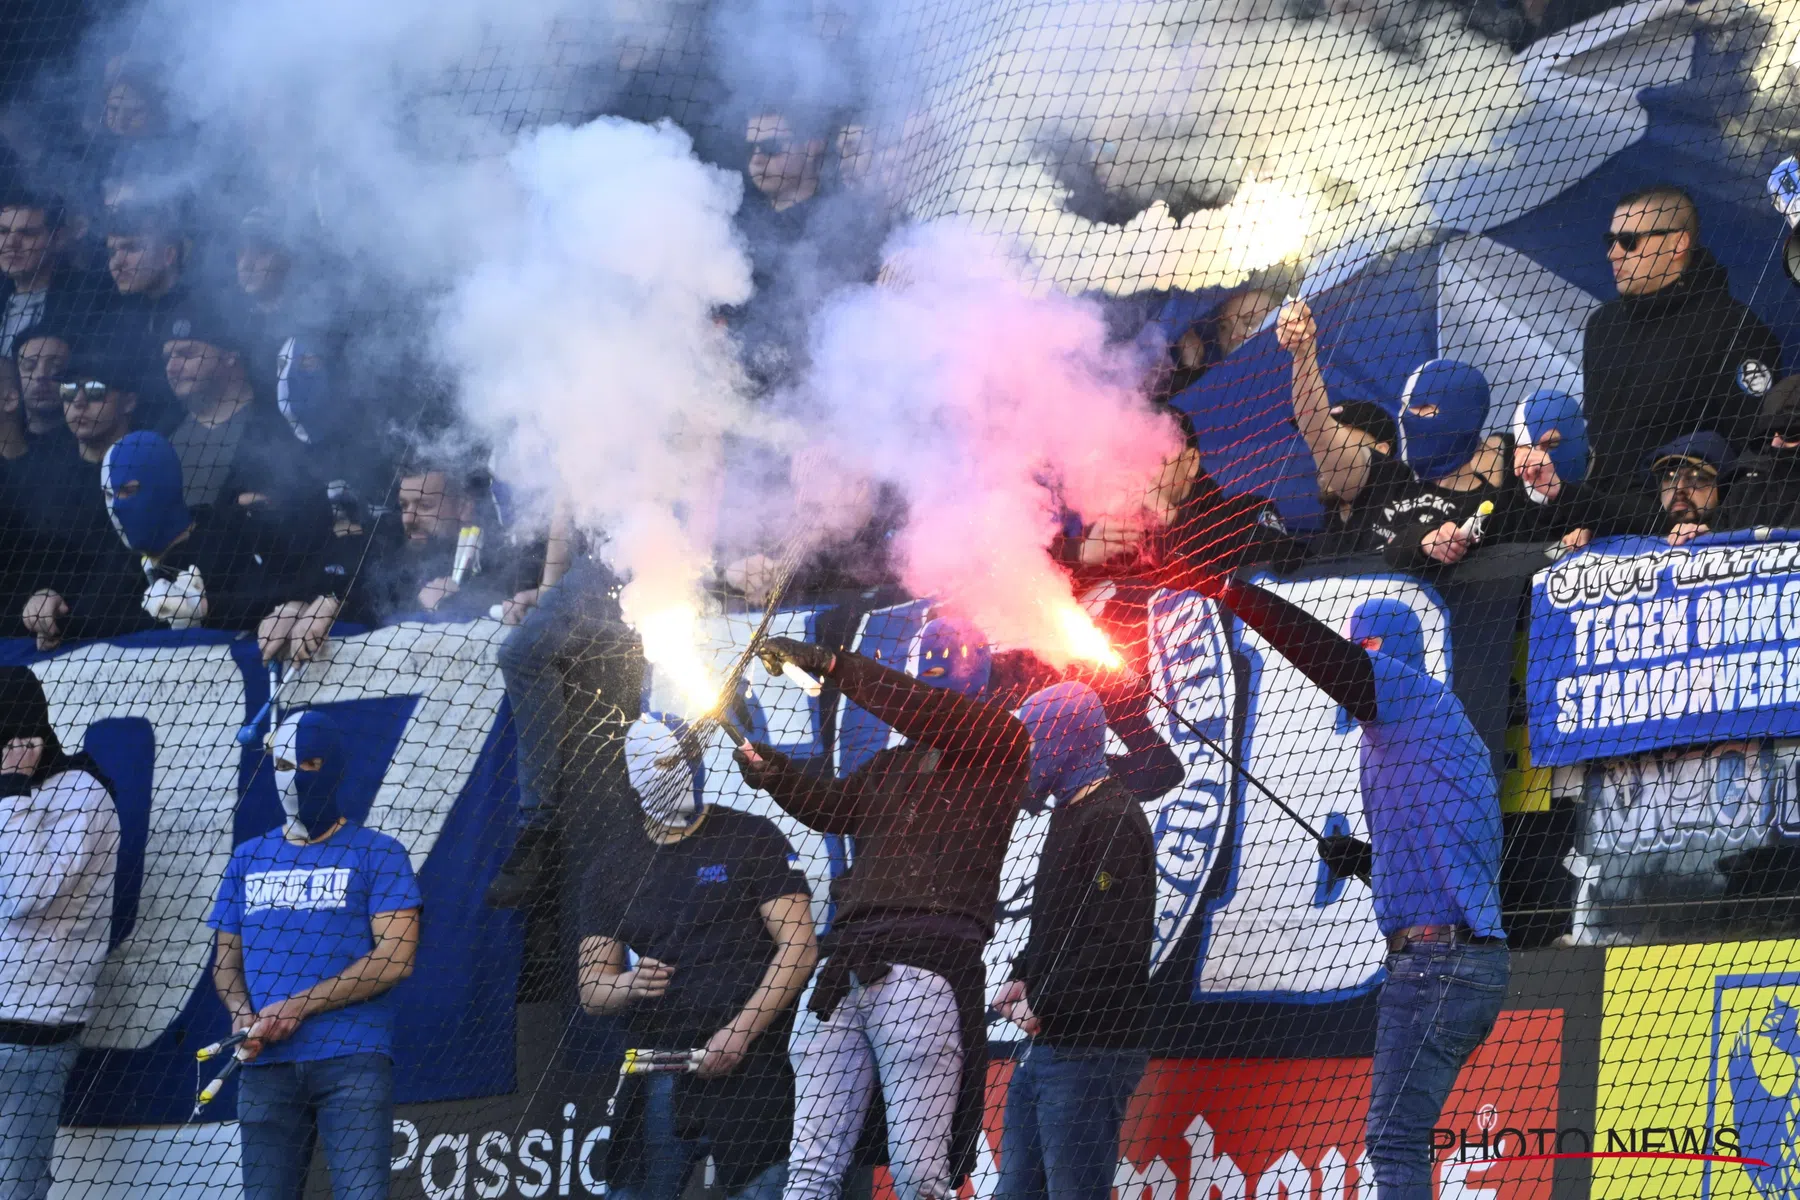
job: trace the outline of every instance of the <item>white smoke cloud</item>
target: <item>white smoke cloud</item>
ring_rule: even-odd
[[[690,601],[709,556],[707,525],[697,531],[679,515],[703,512],[714,495],[724,437],[746,425],[745,385],[730,342],[712,314],[751,297],[750,263],[731,226],[743,190],[740,177],[697,161],[688,136],[666,122],[655,127],[604,117],[579,128],[552,126],[527,134],[506,158],[513,193],[486,212],[489,233],[445,304],[438,334],[442,356],[457,372],[463,410],[478,434],[498,448],[496,465],[501,478],[556,481],[579,526],[611,535],[602,552],[630,579],[626,609],[640,611]]]

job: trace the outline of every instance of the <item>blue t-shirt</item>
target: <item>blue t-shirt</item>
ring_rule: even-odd
[[[251,1002],[257,1008],[288,998],[340,972],[373,948],[372,915],[421,907],[421,895],[407,853],[394,838],[348,822],[336,834],[319,844],[296,845],[287,841],[278,830],[243,843],[234,850],[208,922],[213,928],[242,938],[244,967]],[[255,1062],[308,1061],[369,1052],[392,1055],[390,992],[372,999],[307,1018],[289,1039],[266,1048]]]
[[[1447,684],[1383,653],[1370,652],[1374,672],[1378,721],[1363,723],[1361,774],[1362,798],[1373,850],[1372,892],[1377,922],[1385,935],[1413,925],[1463,924],[1480,936],[1503,936],[1497,883],[1502,842],[1498,795],[1489,753]]]

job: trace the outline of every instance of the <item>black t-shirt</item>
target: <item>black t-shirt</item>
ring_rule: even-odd
[[[1384,547],[1384,554],[1390,564],[1405,569],[1424,566],[1434,562],[1422,550],[1423,537],[1447,522],[1460,526],[1476,515],[1482,503],[1493,502],[1494,510],[1482,523],[1483,542],[1499,541],[1503,529],[1517,521],[1516,510],[1532,502],[1512,470],[1514,441],[1510,435],[1500,435],[1500,482],[1492,485],[1483,478],[1474,489],[1462,490],[1446,488],[1434,481],[1416,480],[1393,491],[1371,519],[1371,531]]]
[[[641,957],[650,957],[675,967],[670,987],[658,1002],[634,1004],[625,1014],[634,1045],[645,1048],[688,1049],[700,1047],[742,1009],[760,982],[776,949],[759,911],[762,904],[782,896],[810,893],[788,841],[768,819],[717,806],[709,810],[700,827],[677,844],[653,847],[643,859],[624,864],[604,859],[590,868],[584,880],[582,936],[617,939]],[[781,1042],[770,1029],[757,1042]]]
[[[1329,503],[1322,531],[1310,542],[1309,553],[1319,557],[1382,551],[1390,537],[1387,531],[1376,529],[1382,513],[1417,483],[1411,469],[1399,458],[1370,447],[1367,480],[1353,502],[1347,518]]]

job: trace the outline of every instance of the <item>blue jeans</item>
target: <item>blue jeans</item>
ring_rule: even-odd
[[[65,1085],[80,1049],[77,1040],[53,1046],[24,1046],[0,1042],[0,1200],[43,1200],[49,1191],[56,1134]]]
[[[1119,1159],[1118,1138],[1128,1103],[1146,1069],[1148,1057],[1144,1052],[1062,1048],[1033,1041],[1015,1065],[1007,1090],[996,1200],[1109,1200]]]
[[[320,1144],[331,1179],[333,1200],[385,1200],[389,1193],[393,1103],[392,1062],[385,1054],[365,1053],[294,1063],[250,1064],[240,1072],[238,1107],[244,1200],[301,1200],[315,1140]]]
[[[1509,951],[1503,946],[1416,945],[1387,959],[1388,978],[1381,989],[1366,1148],[1381,1200],[1431,1200],[1433,1167],[1432,1130],[1465,1062],[1494,1028],[1509,978]]]
[[[645,1177],[641,1186],[625,1186],[609,1189],[616,1200],[678,1200],[694,1163],[705,1151],[705,1143],[681,1139],[677,1134],[674,1103],[677,1076],[661,1074],[644,1076],[643,1149]],[[729,1200],[779,1200],[786,1182],[786,1162],[770,1166]]]

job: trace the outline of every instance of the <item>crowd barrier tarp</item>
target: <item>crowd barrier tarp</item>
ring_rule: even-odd
[[[1800,542],[1789,536],[1764,540],[1755,530],[1709,536],[1675,549],[1656,539],[1608,539],[1547,569],[1534,584],[1527,688],[1533,761],[1540,765],[1557,766],[1677,747],[1800,736]]]
[[[104,967],[81,1058],[66,1095],[63,1123],[70,1126],[152,1126],[187,1120],[196,1090],[194,1049],[229,1032],[227,1018],[211,984],[212,934],[204,923],[233,845],[279,826],[282,814],[263,746],[240,747],[236,734],[268,697],[268,681],[253,640],[200,631],[167,631],[72,646],[47,657],[23,639],[0,642],[0,661],[30,664],[43,680],[58,737],[91,753],[117,786],[122,835],[113,949]],[[397,1097],[419,1101],[505,1093],[514,1086],[511,1050],[520,932],[516,915],[485,908],[481,892],[509,848],[517,794],[512,775],[512,736],[494,650],[503,628],[496,621],[461,625],[404,624],[333,640],[327,655],[284,688],[283,705],[321,707],[339,714],[350,741],[346,811],[402,841],[419,875],[426,912],[415,974],[395,990]],[[229,1092],[212,1106],[209,1121],[231,1118],[235,1099]]]

